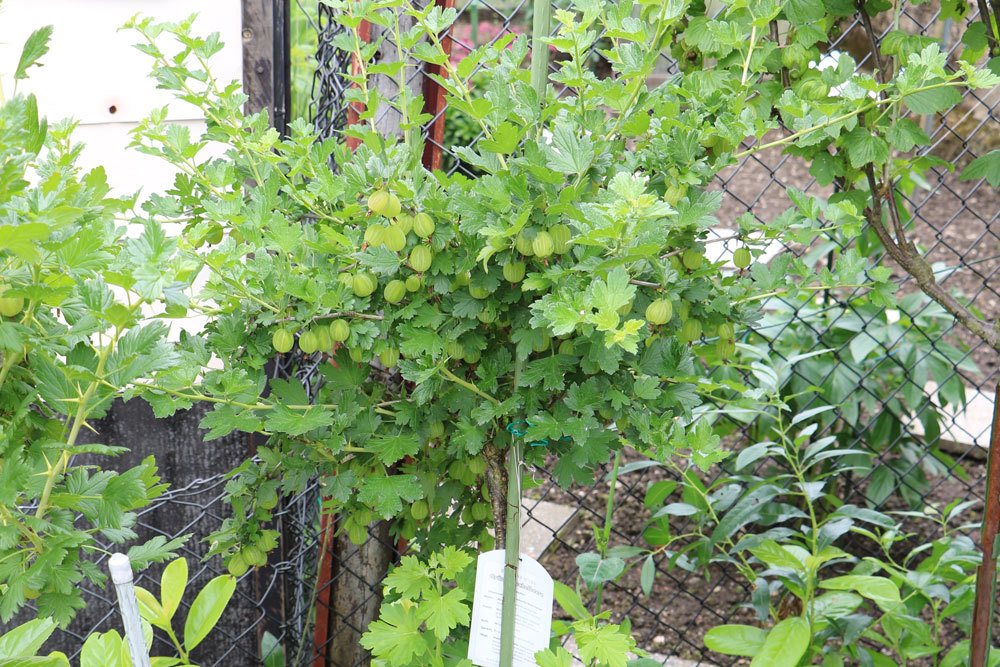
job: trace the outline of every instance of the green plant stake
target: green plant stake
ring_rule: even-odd
[[[537,93],[540,105],[544,102],[548,71],[548,46],[542,42],[549,34],[551,19],[551,3],[547,0],[535,0],[533,4],[533,19],[531,45],[531,78],[532,86]]]
[[[519,561],[519,544],[521,489],[520,466],[520,444],[515,435],[508,454],[508,476],[506,518],[505,562],[501,626],[501,646],[500,663],[501,667],[511,667],[513,663],[514,631],[516,604],[517,577]]]
[[[511,667],[513,663],[514,632],[516,612],[517,574],[519,562],[519,543],[521,490],[520,467],[520,443],[515,435],[508,454],[508,475],[506,521],[504,588],[502,607],[500,667]],[[549,0],[535,0],[533,4],[533,15],[531,65],[531,80],[538,97],[539,105],[543,105],[547,80],[548,50],[542,40],[548,36],[550,22],[551,6]],[[518,361],[515,371],[515,378],[519,377],[520,366]],[[516,378],[513,386],[519,386]]]

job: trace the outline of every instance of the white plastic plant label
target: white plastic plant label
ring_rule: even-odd
[[[536,560],[522,554],[520,558],[517,585],[513,667],[536,667],[535,653],[548,647],[550,639],[554,587],[552,578]],[[478,557],[468,656],[472,663],[480,667],[498,667],[500,660],[502,605],[505,556],[503,549],[481,553]]]

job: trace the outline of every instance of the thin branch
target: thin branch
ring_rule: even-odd
[[[977,0],[977,3],[981,20],[985,26],[986,37],[990,48],[990,55],[996,55],[998,48],[998,40],[994,28],[989,5],[986,0]],[[997,15],[1000,16],[1000,11]]]
[[[888,74],[884,67],[879,48],[879,41],[872,26],[870,18],[864,8],[864,3],[859,0],[856,5],[862,23],[870,43],[871,51],[874,61],[877,73],[876,78],[879,82],[884,84],[887,80]]]
[[[496,404],[500,404],[502,402],[479,389],[476,385],[465,380],[457,376],[444,366],[440,368],[441,375],[442,374],[449,380],[464,387],[470,391]]]
[[[977,317],[966,305],[962,303],[936,281],[934,271],[924,258],[917,252],[915,246],[904,237],[899,244],[894,240],[884,222],[882,211],[883,202],[879,195],[881,189],[876,179],[873,166],[869,164],[865,169],[872,199],[871,205],[865,212],[865,218],[884,246],[888,255],[913,277],[919,288],[928,296],[944,308],[969,331],[994,349],[1000,351],[1000,330]]]
[[[782,46],[780,42],[780,38],[778,25],[778,21],[775,19],[770,22],[770,35],[771,39],[780,49]],[[782,65],[780,72],[780,77],[783,88],[787,90],[790,86],[790,81],[788,68]]]

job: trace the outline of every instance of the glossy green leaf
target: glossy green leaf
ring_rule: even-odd
[[[899,587],[891,580],[884,577],[861,575],[846,575],[824,580],[819,583],[821,587],[828,590],[848,590],[853,591],[866,598],[875,602],[889,604],[901,602]]]
[[[167,614],[159,600],[151,593],[142,587],[136,586],[135,591],[140,613],[143,619],[144,619],[156,627],[165,628],[170,626],[171,615]]]
[[[161,576],[161,587],[160,592],[162,608],[166,619],[172,619],[184,595],[188,579],[188,566],[185,558],[178,558],[171,562],[165,567]]]
[[[758,649],[751,663],[751,667],[797,667],[809,646],[811,638],[809,622],[800,617],[791,617],[778,622],[768,633],[763,643]]]
[[[236,579],[228,574],[214,578],[200,591],[193,602],[185,620],[183,641],[186,650],[190,651],[197,647],[215,626],[229,602],[236,588]]]
[[[585,553],[577,556],[576,563],[579,568],[581,579],[587,584],[588,588],[595,588],[599,585],[615,579],[625,570],[625,561],[620,558],[613,557],[609,558],[602,558],[598,553]]]
[[[37,618],[13,628],[0,637],[0,658],[14,658],[34,656],[56,628],[57,624],[51,618]]]
[[[734,624],[717,626],[708,630],[704,637],[704,643],[706,647],[715,652],[727,655],[745,656],[754,657],[764,645],[768,634],[766,630],[751,626]]]

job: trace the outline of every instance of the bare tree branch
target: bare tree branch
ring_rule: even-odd
[[[872,199],[871,206],[864,211],[866,219],[880,240],[890,258],[911,275],[921,290],[950,313],[968,330],[994,349],[1000,351],[1000,329],[978,318],[973,312],[936,281],[933,269],[919,253],[911,242],[904,237],[898,244],[886,227],[882,211],[883,201],[879,193],[884,191],[885,184],[879,184],[875,176],[874,167],[870,164],[865,168]]]

